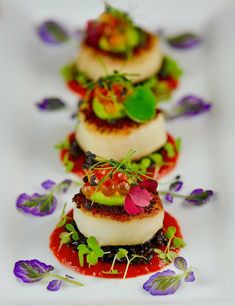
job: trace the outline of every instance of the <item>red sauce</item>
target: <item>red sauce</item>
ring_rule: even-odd
[[[158,152],[162,154],[164,162],[168,163],[168,165],[163,165],[159,170],[158,174],[157,179],[161,179],[162,177],[166,175],[174,169],[176,165],[178,160],[179,154],[176,149],[176,145],[175,140],[169,133],[168,136],[167,142],[171,143],[174,147],[176,151],[176,152],[175,156],[171,158],[167,156],[167,152],[163,149],[160,149]],[[72,156],[69,151],[69,149],[62,149],[60,152],[60,158],[63,164],[64,157],[67,155],[68,160],[74,163],[71,172],[81,177],[85,176],[84,175],[84,172],[82,168],[82,166],[85,160],[85,155],[83,151],[81,149],[81,153],[76,157]],[[69,143],[71,144],[75,139],[75,133],[71,133],[69,136]],[[148,172],[154,174],[155,168],[148,168]]]
[[[73,248],[66,245],[62,246],[59,252],[58,251],[60,243],[59,235],[64,231],[63,227],[57,228],[51,233],[50,240],[50,248],[55,256],[61,264],[79,273],[86,275],[104,278],[123,278],[124,272],[126,268],[126,264],[122,263],[116,263],[114,267],[121,273],[115,275],[102,273],[102,271],[109,271],[111,263],[106,263],[99,261],[98,264],[89,267],[85,261],[84,266],[80,266],[77,252]],[[139,263],[139,264],[130,265],[127,274],[127,278],[135,277],[158,271],[167,265],[156,256],[158,255],[154,255],[154,256],[148,264]],[[165,229],[169,226],[174,226],[176,229],[176,236],[182,238],[182,235],[180,227],[176,219],[165,211],[164,225],[163,225]],[[68,217],[72,217],[73,210],[68,213]],[[178,248],[176,251],[179,252]]]

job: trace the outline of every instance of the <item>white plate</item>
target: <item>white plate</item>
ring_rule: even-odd
[[[0,305],[7,305],[126,305],[231,305],[234,300],[234,230],[234,139],[235,93],[234,89],[235,23],[235,6],[224,0],[168,1],[111,1],[123,7],[130,7],[133,14],[141,23],[150,28],[163,28],[170,33],[179,30],[195,30],[204,36],[204,44],[200,48],[190,51],[168,51],[179,60],[185,71],[181,87],[173,99],[189,93],[198,94],[214,102],[214,109],[210,114],[187,120],[178,120],[168,125],[170,131],[183,138],[183,149],[181,158],[175,174],[182,174],[185,181],[185,192],[200,186],[217,190],[218,198],[203,207],[185,207],[178,202],[166,208],[177,217],[182,227],[187,246],[182,253],[194,267],[196,272],[196,281],[181,287],[175,295],[164,297],[152,297],[141,290],[141,286],[148,276],[123,281],[99,279],[75,275],[87,285],[82,288],[64,286],[62,290],[55,293],[46,291],[45,284],[23,285],[16,280],[12,272],[15,260],[35,258],[55,265],[57,272],[74,274],[59,264],[48,249],[48,236],[59,216],[63,201],[71,199],[71,194],[65,196],[55,214],[41,219],[26,217],[15,210],[15,197],[23,191],[34,192],[42,180],[49,178],[60,181],[65,175],[53,145],[64,137],[73,127],[73,123],[69,118],[70,113],[40,114],[32,104],[46,96],[55,95],[63,98],[74,106],[76,98],[68,92],[58,74],[60,67],[74,56],[76,49],[74,44],[59,48],[50,48],[40,43],[34,32],[34,25],[48,17],[56,17],[66,22],[71,28],[76,25],[81,26],[87,18],[96,16],[102,8],[102,1],[51,1],[6,1],[1,1],[0,26],[0,71],[1,87],[0,94],[1,108],[0,112],[1,166],[0,261]]]

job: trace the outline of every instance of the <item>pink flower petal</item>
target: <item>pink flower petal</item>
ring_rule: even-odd
[[[126,199],[125,197],[124,208],[128,214],[133,215],[135,215],[141,213],[143,210],[143,208],[139,207],[136,206],[129,195],[127,195]]]
[[[134,203],[136,205],[140,207],[144,207],[148,206],[151,199],[152,199],[152,195],[145,189],[143,189],[138,186],[133,188],[129,191],[129,197],[130,195],[131,199]]]
[[[155,180],[149,179],[147,179],[145,180],[138,184],[140,185],[137,186],[143,187],[149,191],[152,192],[156,192],[158,185],[157,181]]]

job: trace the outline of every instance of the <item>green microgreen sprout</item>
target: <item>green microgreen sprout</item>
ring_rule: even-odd
[[[157,253],[159,258],[160,259],[164,262],[168,264],[172,262],[178,255],[177,251],[175,250],[184,247],[185,247],[185,242],[181,238],[176,236],[175,234],[176,232],[176,228],[172,226],[169,226],[165,232],[164,234],[165,236],[168,240],[168,242],[164,250],[158,249],[154,249],[155,253]]]
[[[66,221],[73,218],[67,216],[65,213],[66,208],[67,204],[66,202],[63,207],[59,222],[57,223],[56,227],[59,228],[63,226],[68,222]]]
[[[69,153],[67,153],[64,155],[63,162],[66,168],[66,172],[71,172],[72,168],[73,170],[74,164],[73,162],[69,160]]]
[[[77,248],[78,250],[78,252],[79,262],[82,267],[84,264],[84,255],[86,255],[86,261],[89,265],[95,265],[98,263],[98,259],[102,257],[103,257],[103,255],[108,253],[110,252],[104,252],[102,248],[100,247],[98,242],[95,237],[91,236],[87,238],[87,244],[79,244]]]
[[[72,237],[73,241],[77,241],[79,238],[78,232],[77,232],[75,228],[71,223],[67,223],[65,226],[65,227],[67,231],[61,233],[59,237],[60,237],[60,244],[58,250],[59,251],[63,245],[69,243],[71,240]]]

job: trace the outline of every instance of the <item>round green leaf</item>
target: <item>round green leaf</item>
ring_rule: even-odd
[[[156,108],[156,100],[154,95],[151,90],[147,87],[143,86],[137,86],[134,91],[132,95],[128,96],[124,102],[124,108],[127,115],[129,117],[134,121],[141,123],[144,122],[151,120],[155,116]]]

